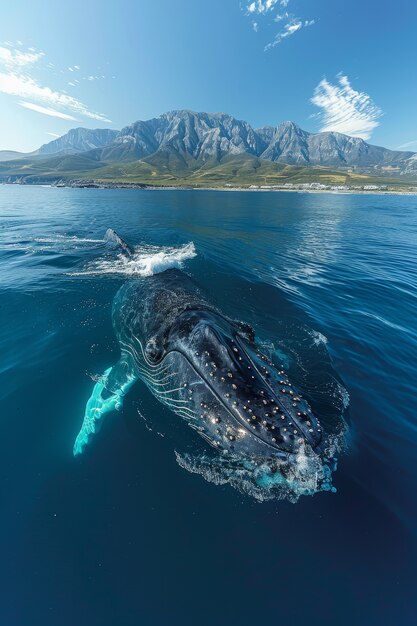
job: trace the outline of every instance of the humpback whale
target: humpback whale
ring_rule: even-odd
[[[212,446],[226,455],[231,452],[234,457],[269,463],[275,466],[289,462],[306,448],[320,454],[324,436],[321,425],[307,402],[291,382],[283,369],[279,369],[262,351],[257,343],[253,329],[245,323],[230,319],[212,304],[200,286],[181,269],[168,269],[160,273],[130,280],[121,287],[114,298],[112,313],[113,328],[120,347],[120,359],[99,378],[87,403],[83,424],[74,444],[74,455],[80,454],[98,429],[104,416],[111,411],[120,409],[125,395],[136,381],[142,381],[159,400],[181,418]],[[120,245],[126,255],[133,251],[114,231],[108,230],[105,238]]]

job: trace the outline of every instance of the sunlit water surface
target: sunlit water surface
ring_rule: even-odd
[[[10,626],[123,626],[291,624],[407,626],[416,623],[417,426],[415,404],[417,341],[417,197],[365,196],[323,194],[102,190],[81,190],[1,186],[0,193],[0,363],[2,530],[1,623]],[[350,425],[328,490],[319,489],[311,472],[295,484],[277,489],[230,471],[180,419],[160,405],[139,382],[127,396],[123,411],[107,417],[102,429],[84,455],[74,460],[72,448],[95,377],[117,360],[118,347],[112,332],[110,315],[113,296],[126,279],[180,266],[197,280],[226,315],[252,324],[266,352],[287,367],[325,424],[339,423],[342,414]],[[107,248],[102,237],[111,226],[137,250],[132,261]]]

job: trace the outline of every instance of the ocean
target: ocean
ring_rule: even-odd
[[[77,189],[0,185],[0,290],[1,540],[2,548],[0,620],[1,626],[251,626],[264,623],[319,626],[414,626],[417,621],[417,470],[417,423],[415,405],[417,361],[417,196],[202,191]],[[320,419],[346,423],[329,489],[321,489],[312,476],[277,491],[251,487],[246,478],[214,469],[204,441],[138,383],[126,397],[123,410],[109,415],[83,455],[74,458],[72,450],[95,379],[119,358],[111,323],[112,299],[125,280],[153,274],[177,266],[194,278],[227,316],[251,324],[267,354],[290,370]],[[103,234],[112,227],[136,250],[129,260],[105,243]]]

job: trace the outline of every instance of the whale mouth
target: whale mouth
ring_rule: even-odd
[[[170,333],[169,349],[180,352],[204,381],[206,385],[227,413],[229,419],[239,430],[250,434],[252,440],[256,440],[279,458],[286,460],[288,455],[295,454],[307,444],[314,450],[320,444],[322,433],[320,425],[308,405],[295,390],[283,371],[277,371],[273,363],[261,354],[253,340],[253,335],[246,327],[230,321],[212,310],[187,310],[178,317]]]

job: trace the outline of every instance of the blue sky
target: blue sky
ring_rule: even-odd
[[[3,7],[0,25],[0,149],[31,150],[76,126],[120,128],[137,119],[148,119],[171,109],[187,108],[199,111],[224,111],[258,126],[292,120],[308,131],[339,130],[391,148],[404,147],[417,151],[417,70],[416,66],[417,4],[407,0],[385,3],[372,0],[194,0],[120,0],[116,3],[93,0],[65,2],[15,0]]]

